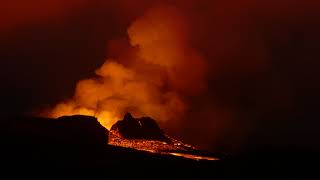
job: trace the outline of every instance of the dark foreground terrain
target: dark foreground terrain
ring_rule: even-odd
[[[280,149],[263,147],[252,150],[240,155],[228,157],[222,157],[221,160],[215,161],[200,160],[198,161],[170,155],[151,153],[127,148],[108,145],[108,130],[101,126],[95,118],[83,116],[74,116],[70,117],[63,117],[57,120],[55,119],[19,117],[11,118],[4,118],[1,122],[1,147],[0,154],[2,171],[9,169],[17,172],[28,169],[38,172],[51,170],[64,169],[94,169],[103,174],[109,176],[117,175],[138,176],[150,174],[154,177],[165,175],[172,175],[185,176],[194,175],[198,177],[204,177],[208,176],[217,177],[236,177],[240,176],[263,177],[269,176],[276,177],[282,176],[295,178],[299,175],[308,175],[315,174],[319,166],[316,152],[304,151],[297,149]],[[77,171],[78,175],[87,171]]]

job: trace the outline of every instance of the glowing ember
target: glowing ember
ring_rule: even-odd
[[[219,160],[219,158],[210,156],[205,156],[199,155],[195,152],[199,151],[194,147],[190,145],[184,143],[180,141],[174,139],[167,136],[171,141],[171,143],[167,143],[162,141],[151,140],[141,139],[127,139],[123,138],[120,134],[114,131],[110,131],[109,136],[109,140],[108,144],[116,146],[118,146],[135,149],[149,152],[154,153],[165,154],[184,157],[185,158],[196,160]]]
[[[206,156],[201,156],[188,154],[182,153],[169,153],[169,154],[177,156],[179,156],[191,159],[198,160],[219,160],[219,158],[217,158]]]

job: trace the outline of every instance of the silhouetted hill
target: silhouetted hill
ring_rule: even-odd
[[[146,174],[153,174],[149,178],[161,175],[168,177],[173,174],[183,177],[193,175],[199,178],[210,176],[215,178],[220,177],[238,177],[240,176],[261,178],[266,176],[277,177],[295,178],[297,175],[314,174],[318,166],[312,163],[319,163],[318,153],[300,149],[279,149],[275,148],[271,149],[267,147],[254,148],[250,151],[218,161],[197,161],[174,156],[150,153],[127,148],[112,146],[107,144],[108,138],[108,130],[102,127],[95,118],[84,116],[70,116],[57,119],[29,117],[6,118],[1,120],[1,138],[0,161],[2,169],[8,168],[17,172],[28,169],[35,170],[37,174],[42,170],[48,171],[59,168],[92,169],[99,169],[99,173],[102,173],[107,176],[119,175],[138,176],[146,176]],[[77,171],[78,175],[87,171]]]
[[[141,167],[148,167],[150,163],[160,164],[164,163],[170,166],[175,164],[188,163],[194,164],[194,161],[178,157],[143,152],[127,148],[117,147],[108,145],[108,130],[101,126],[95,117],[81,116],[67,116],[56,119],[31,117],[22,117],[6,119],[2,121],[1,130],[1,162],[3,166],[16,168],[20,167],[27,168],[33,167],[42,168],[87,168],[120,169],[134,169],[138,163]]]

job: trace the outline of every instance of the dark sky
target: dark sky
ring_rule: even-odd
[[[301,147],[319,148],[320,126],[319,118],[320,66],[320,3],[312,0],[285,0],[280,3],[274,0],[268,1],[248,0],[239,2],[235,0],[227,1],[202,0],[198,1],[170,1],[169,3],[179,8],[190,17],[190,21],[193,26],[193,45],[203,53],[208,60],[210,68],[208,92],[192,100],[195,108],[189,112],[191,117],[198,117],[196,124],[193,119],[188,119],[177,134],[185,138],[190,142],[215,149],[232,150],[242,146],[261,144]],[[126,36],[126,29],[133,20],[144,12],[154,1],[141,0],[134,3],[128,0],[107,2],[82,0],[65,2],[61,0],[32,0],[27,3],[19,0],[1,2],[0,9],[0,46],[1,114],[6,115],[16,115],[54,104],[72,96],[77,81],[92,75],[95,69],[103,63],[108,54],[107,49],[108,41]]]

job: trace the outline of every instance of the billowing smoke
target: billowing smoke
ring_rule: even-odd
[[[207,66],[205,61],[201,54],[190,45],[188,22],[185,17],[179,10],[174,7],[163,5],[159,5],[149,9],[142,17],[134,21],[128,29],[128,41],[115,40],[110,46],[111,51],[121,51],[119,57],[112,57],[106,60],[104,64],[95,71],[96,76],[88,79],[82,80],[77,84],[74,97],[59,104],[55,108],[49,112],[49,116],[56,117],[64,115],[82,114],[96,116],[99,120],[101,124],[108,128],[114,123],[122,117],[125,112],[131,112],[135,116],[149,116],[161,122],[170,121],[178,121],[182,119],[188,108],[188,97],[194,96],[206,90],[206,78]],[[116,41],[123,48],[119,49],[116,45]]]

